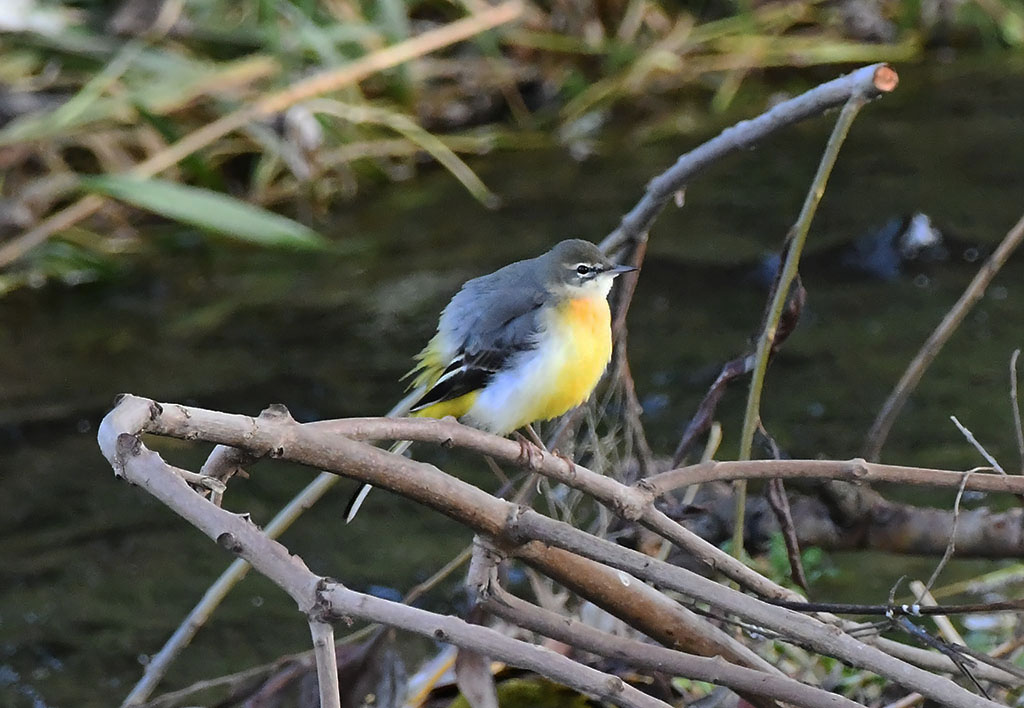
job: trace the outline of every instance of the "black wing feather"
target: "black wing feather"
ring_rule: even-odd
[[[451,400],[485,387],[515,353],[535,348],[538,342],[532,336],[535,314],[542,304],[542,298],[535,295],[529,302],[528,308],[502,320],[498,326],[490,328],[482,328],[477,324],[478,330],[470,332],[454,358],[434,384],[411,407],[410,412],[415,412],[441,402]],[[517,311],[523,303],[517,303]],[[475,347],[481,347],[473,351],[469,351]]]
[[[521,347],[502,351],[494,350],[485,350],[470,355],[464,352],[452,361],[435,384],[422,395],[411,408],[409,412],[416,412],[437,403],[454,399],[485,387],[510,357],[516,352],[533,347]]]

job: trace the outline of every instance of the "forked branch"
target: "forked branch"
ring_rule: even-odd
[[[693,602],[707,603],[716,612],[732,614],[856,666],[884,675],[908,688],[955,706],[990,706],[995,705],[946,680],[898,660],[819,621],[759,601],[687,571],[582,532],[574,527],[500,500],[431,466],[409,460],[321,429],[296,423],[279,407],[258,418],[224,414],[176,405],[164,405],[128,396],[102,421],[99,436],[101,447],[117,473],[128,475],[222,545],[242,554],[248,549],[267,549],[268,557],[256,553],[245,558],[285,588],[307,613],[323,612],[324,595],[309,588],[316,578],[298,559],[246,522],[222,510],[194,492],[159,456],[145,449],[137,437],[142,431],[232,445],[255,455],[269,455],[336,472],[395,491],[453,517],[557,580],[579,587],[582,579],[567,577],[573,554],[588,558],[595,566],[605,565],[678,592]],[[615,689],[608,698],[626,706],[628,691]],[[350,591],[333,588],[329,596],[335,600],[350,598]],[[545,674],[579,688],[581,675],[572,676],[573,683],[549,671]],[[521,654],[505,660],[533,668]],[[560,563],[551,558],[552,546],[562,549]],[[364,608],[371,600],[359,599],[357,607]],[[496,445],[509,442],[490,435]],[[591,687],[582,690],[606,694]],[[482,650],[497,657],[495,650]]]

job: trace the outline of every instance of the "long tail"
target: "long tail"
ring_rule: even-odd
[[[345,522],[350,523],[357,513],[369,492],[373,487],[369,484],[363,484],[349,500],[345,510]],[[402,440],[395,442],[388,450],[388,452],[401,455],[411,446],[412,441]]]

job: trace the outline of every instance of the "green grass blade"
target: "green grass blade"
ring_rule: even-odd
[[[155,179],[141,179],[120,174],[81,178],[81,185],[85,190],[105,195],[171,219],[244,242],[262,246],[311,250],[325,248],[329,244],[321,235],[298,222],[229,196],[204,189]]]

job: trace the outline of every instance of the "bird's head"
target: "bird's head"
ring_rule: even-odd
[[[559,243],[544,257],[547,261],[545,285],[549,291],[579,296],[599,293],[602,297],[607,295],[615,277],[623,273],[636,270],[634,266],[618,265],[609,260],[593,243],[580,239],[570,239]]]

